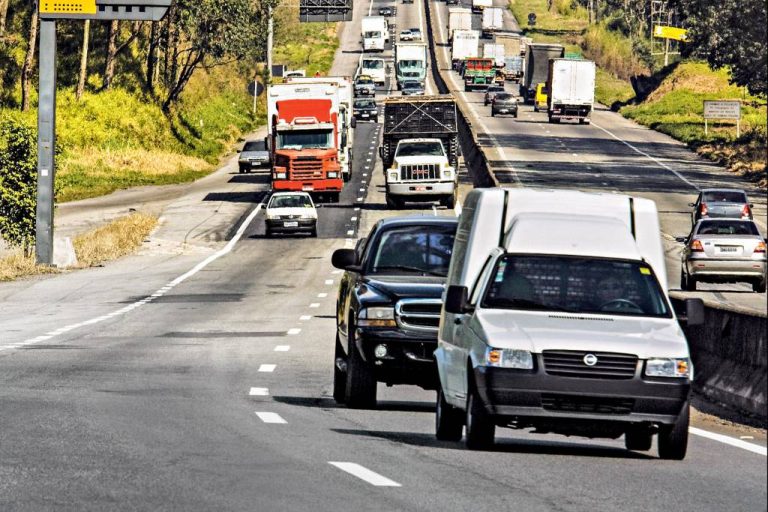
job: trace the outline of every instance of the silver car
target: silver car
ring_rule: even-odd
[[[703,218],[724,218],[753,219],[752,207],[745,191],[738,189],[702,189],[695,203],[690,203],[689,206],[693,208],[692,217],[692,225]]]
[[[766,292],[766,243],[757,226],[752,220],[726,219],[703,219],[696,223],[690,235],[676,240],[685,244],[682,255],[681,288],[688,291],[695,291],[697,282],[750,282],[754,292],[762,293]]]
[[[267,167],[271,167],[271,156],[266,144],[266,140],[259,140],[257,141],[247,141],[244,145],[243,149],[240,154],[238,160],[239,172],[242,173],[250,172],[253,168]]]

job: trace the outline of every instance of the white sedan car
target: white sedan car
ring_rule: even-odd
[[[305,192],[276,192],[271,197],[266,206],[266,236],[270,237],[277,233],[306,233],[313,237],[317,237],[317,211],[310,195]]]
[[[399,37],[400,41],[413,41],[414,37],[410,29],[407,29],[400,32]]]

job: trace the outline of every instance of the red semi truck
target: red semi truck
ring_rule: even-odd
[[[339,97],[337,86],[327,83],[316,83],[304,84],[288,83],[269,86],[268,94],[268,139],[273,158],[272,187],[274,191],[306,191],[325,196],[332,202],[337,202],[344,183],[339,160]]]

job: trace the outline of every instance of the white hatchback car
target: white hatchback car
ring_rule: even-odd
[[[271,197],[266,206],[266,236],[269,237],[276,233],[306,233],[313,237],[317,237],[317,211],[310,195],[305,192],[276,192]]]

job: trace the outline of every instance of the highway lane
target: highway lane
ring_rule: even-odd
[[[460,444],[437,442],[434,437],[434,393],[411,387],[379,388],[379,410],[350,410],[334,405],[331,396],[335,293],[341,273],[330,266],[331,250],[350,244],[379,218],[396,213],[453,214],[448,210],[426,206],[398,212],[386,211],[380,160],[366,172],[367,156],[378,135],[372,123],[359,124],[354,147],[357,182],[347,188],[339,205],[322,206],[320,238],[288,237],[266,239],[260,236],[261,211],[253,209],[264,194],[264,185],[253,180],[250,203],[242,203],[242,216],[255,215],[228,252],[221,246],[202,246],[186,254],[157,249],[96,269],[30,282],[0,285],[0,326],[13,325],[13,337],[0,339],[0,510],[578,510],[643,510],[675,507],[684,510],[757,510],[766,508],[765,456],[693,436],[688,458],[679,464],[625,451],[622,440],[583,440],[499,430],[499,447],[492,452],[469,452]],[[82,326],[24,347],[8,348],[9,343],[78,321]],[[149,303],[93,324],[86,322],[140,301],[184,275],[189,276]],[[187,210],[172,211],[160,235],[170,237],[179,218],[196,216],[191,200]],[[410,16],[415,6],[398,4],[398,16]],[[355,221],[360,223],[355,235],[347,236]],[[360,188],[367,188],[357,206]],[[358,37],[351,29],[343,37]]]
[[[755,221],[766,234],[766,197],[762,190],[725,171],[722,167],[707,162],[670,137],[637,125],[599,104],[592,118],[592,126],[571,123],[549,124],[545,112],[535,113],[531,105],[522,105],[518,119],[490,116],[490,107],[483,106],[483,92],[465,92],[460,78],[455,72],[444,72],[450,90],[464,102],[471,114],[471,121],[481,135],[480,143],[488,148],[489,160],[501,185],[554,188],[572,188],[633,194],[657,201],[661,215],[661,223],[668,254],[668,276],[671,287],[679,287],[681,246],[673,238],[690,233],[690,203],[695,200],[698,189],[709,187],[729,187],[744,188],[755,204]],[[766,294],[754,294],[748,284],[702,284],[698,286],[707,292],[695,292],[692,296],[698,296],[713,304],[723,304],[747,313],[765,314],[768,304]],[[439,43],[447,42],[447,6],[440,2],[429,2],[432,7],[432,22]],[[437,55],[444,70],[450,67],[450,49],[446,46],[438,47]],[[505,29],[520,30],[510,13],[505,18]],[[517,94],[517,84],[507,83],[507,89]],[[506,7],[504,0],[495,0],[495,6]]]

